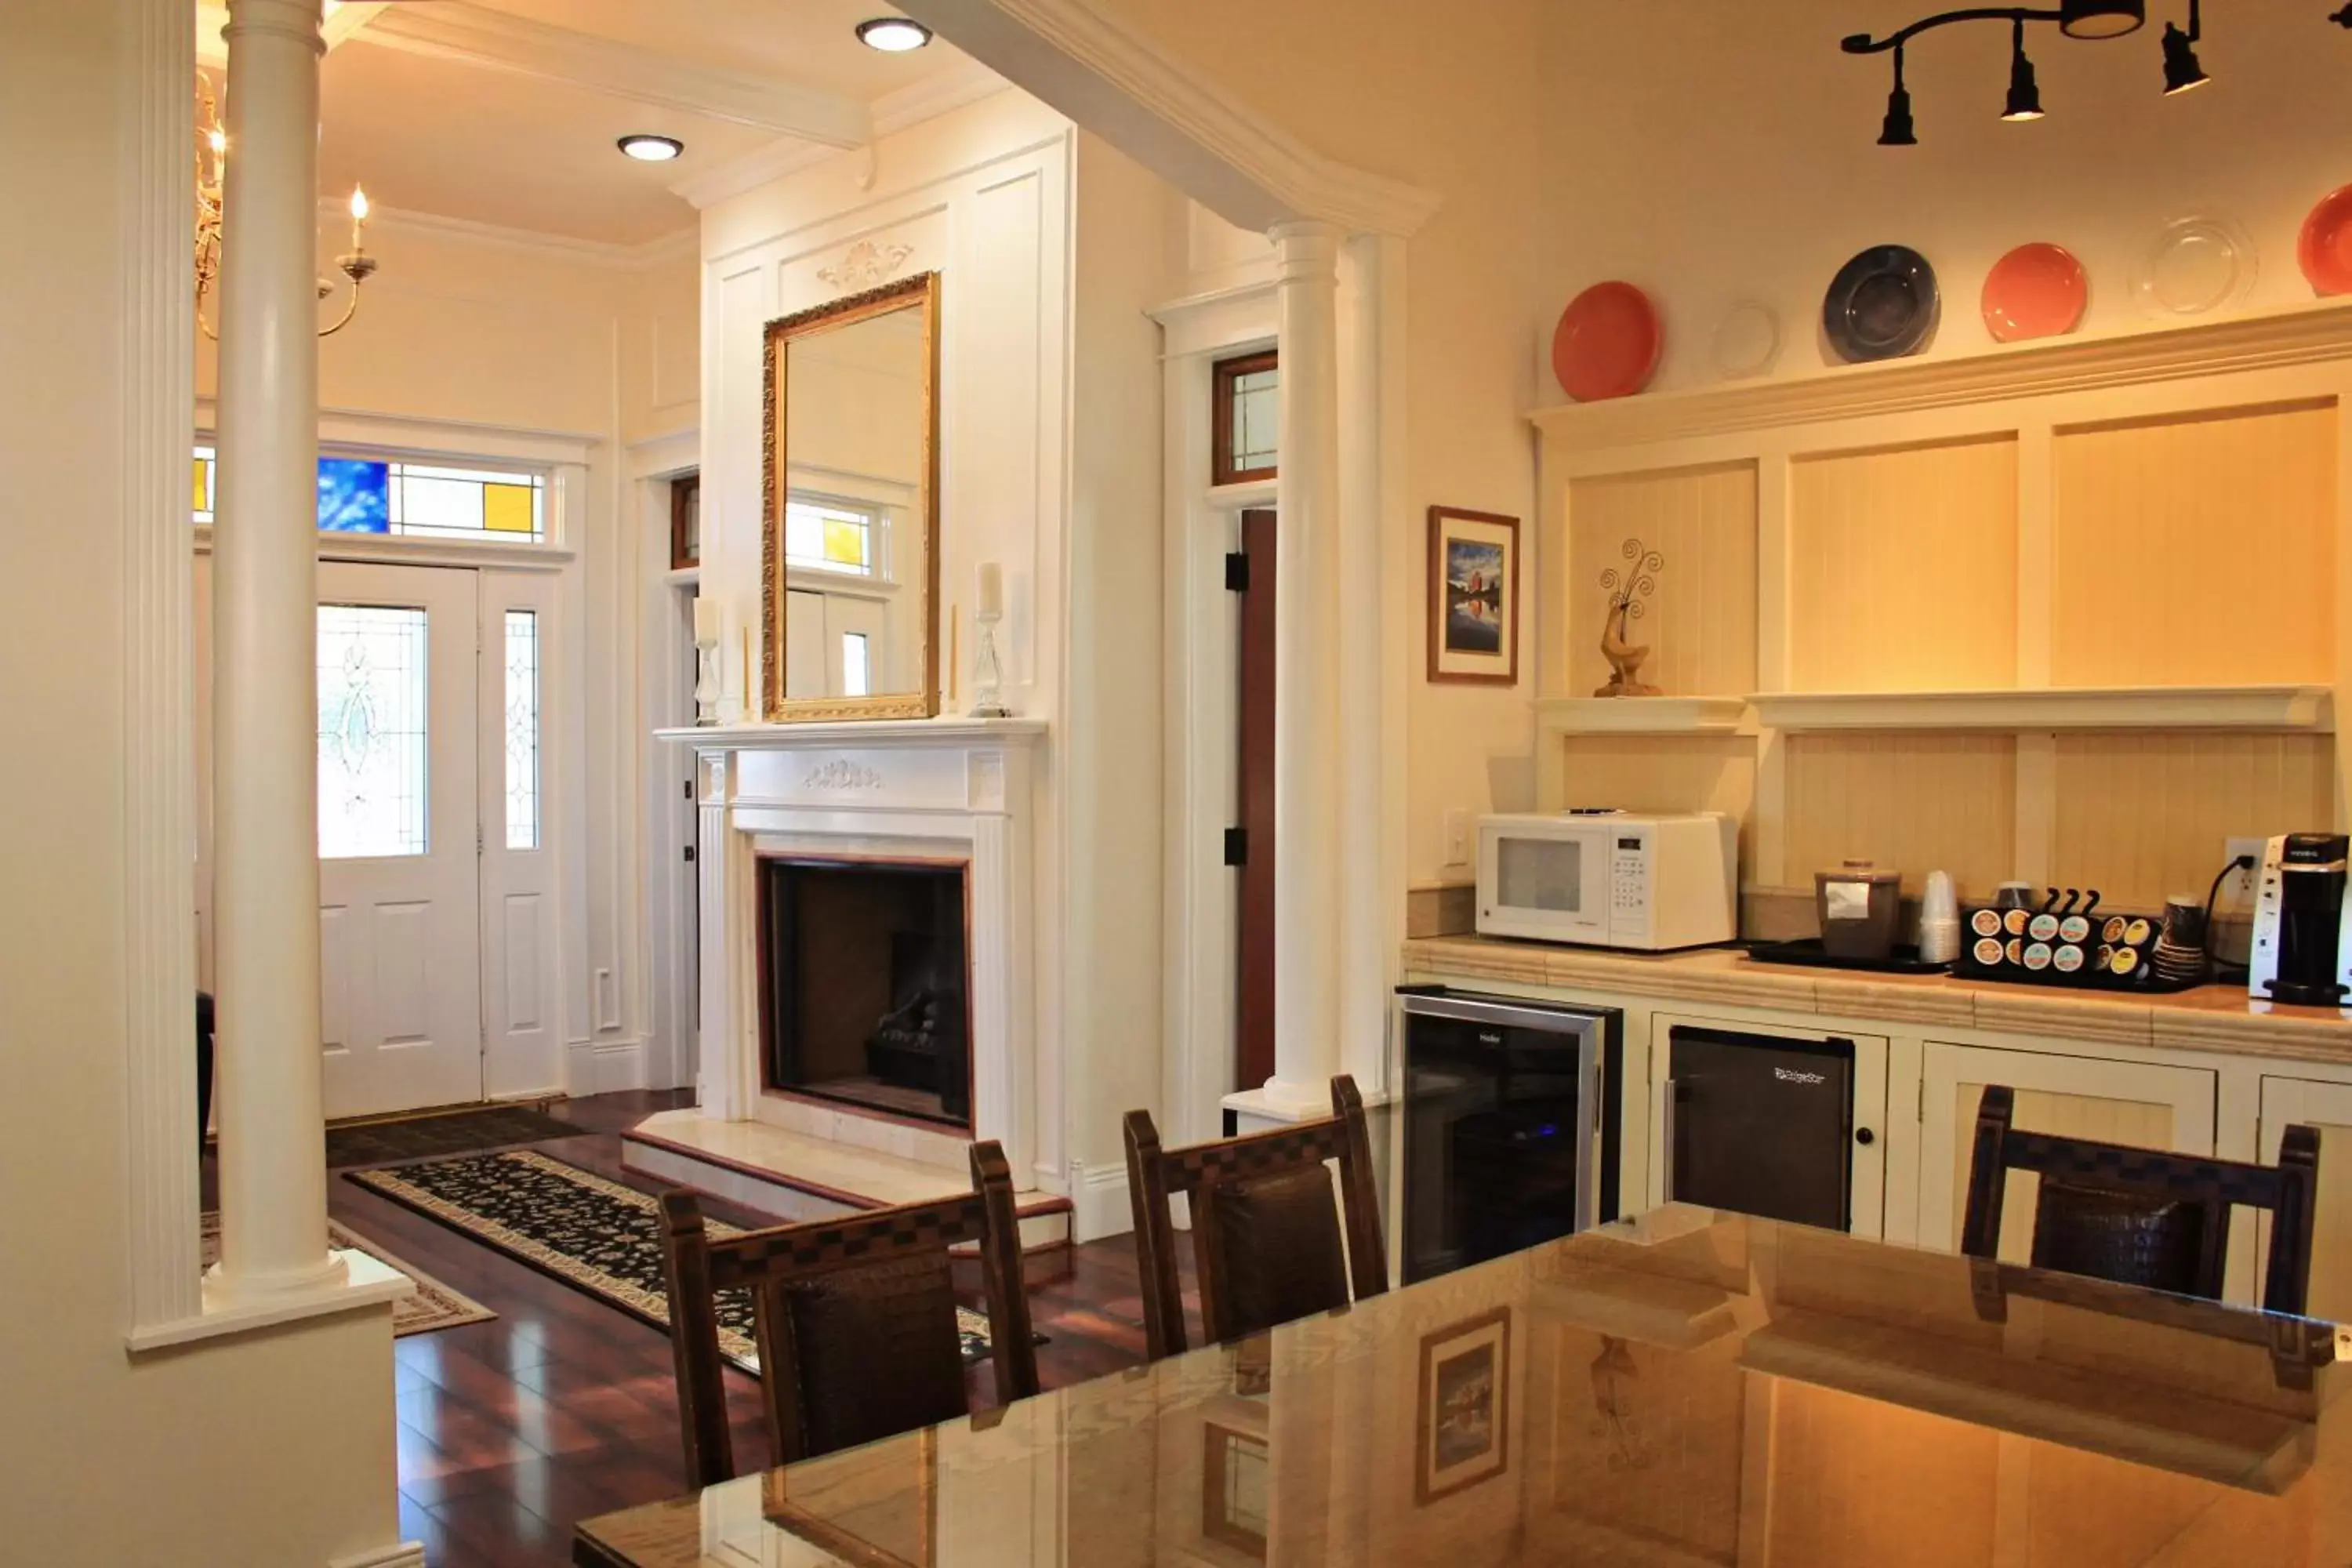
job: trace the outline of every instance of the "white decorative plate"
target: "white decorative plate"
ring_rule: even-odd
[[[2252,241],[2240,226],[2224,219],[2189,216],[2171,224],[2159,234],[2143,259],[2138,289],[2144,309],[2158,318],[2195,316],[2242,304],[2252,290],[2258,269],[2258,258]]]
[[[1780,328],[1777,316],[1769,307],[1752,300],[1737,304],[1721,319],[1713,336],[1712,353],[1714,366],[1725,379],[1743,379],[1765,374],[1775,365],[1780,347]]]

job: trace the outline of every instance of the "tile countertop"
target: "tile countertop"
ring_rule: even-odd
[[[2352,1062],[2352,1011],[2276,1006],[2251,999],[2241,987],[2210,985],[2185,993],[2148,995],[1979,982],[1942,975],[1894,975],[1755,963],[1739,951],[1719,948],[1656,955],[1465,936],[1407,941],[1402,951],[1408,974],[1472,981],[1496,980],[1597,993],[1627,993],[1655,998],[2149,1047],[2343,1063]]]

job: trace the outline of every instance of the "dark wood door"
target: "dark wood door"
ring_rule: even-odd
[[[1276,577],[1276,516],[1273,510],[1249,510],[1242,514],[1242,546],[1246,575],[1241,599],[1239,668],[1238,824],[1244,832],[1244,859],[1239,870],[1236,1054],[1235,1088],[1256,1089],[1274,1075],[1276,986],[1275,916]]]

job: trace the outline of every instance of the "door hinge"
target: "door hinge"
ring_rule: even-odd
[[[1246,593],[1250,586],[1249,557],[1244,551],[1226,553],[1224,560],[1224,585],[1229,592]]]
[[[697,858],[696,847],[692,845],[683,846],[682,853],[684,861],[689,863],[695,862]]]
[[[690,778],[682,781],[682,795],[684,799],[692,800],[694,795],[694,781]]]
[[[1223,843],[1223,863],[1230,868],[1244,867],[1247,863],[1248,840],[1247,830],[1240,826],[1224,829]]]
[[[477,832],[477,852],[478,858],[484,854],[485,850],[484,830],[478,822]]]
[[[1925,1121],[1925,1076],[1923,1068],[1916,1080],[1917,1089],[1915,1119],[1923,1128]]]

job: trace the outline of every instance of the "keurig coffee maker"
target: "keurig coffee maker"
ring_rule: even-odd
[[[2347,850],[2352,850],[2352,838],[2342,835],[2293,834],[2269,839],[2261,870],[2249,972],[2251,996],[2293,1005],[2338,1006],[2346,997],[2352,964],[2352,909],[2347,909]]]

